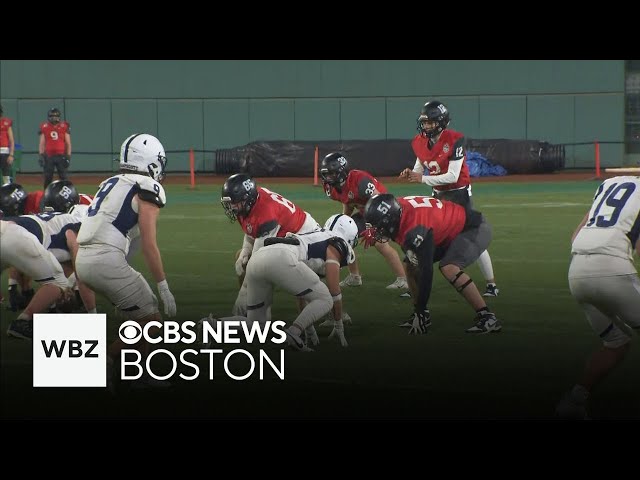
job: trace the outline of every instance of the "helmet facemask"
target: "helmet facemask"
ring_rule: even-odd
[[[257,200],[259,195],[254,181],[246,175],[240,174],[236,174],[229,178],[222,189],[221,203],[224,209],[225,213],[232,222],[236,220],[240,216],[247,217]]]
[[[55,125],[59,123],[61,119],[61,112],[56,108],[52,108],[48,113],[48,120],[50,123]]]
[[[149,164],[148,167],[149,176],[150,176],[155,180],[160,183],[162,183],[166,175],[165,170],[167,162],[167,158],[159,153],[157,157],[157,163],[155,162]]]
[[[346,158],[341,153],[337,152],[329,155],[322,160],[320,171],[320,175],[324,183],[332,186],[338,188],[342,187],[346,182],[348,174],[348,164]]]
[[[421,136],[431,139],[436,138],[443,130],[447,128],[450,121],[450,117],[449,112],[445,105],[437,101],[433,101],[425,104],[421,110],[421,113],[417,120],[417,129]]]

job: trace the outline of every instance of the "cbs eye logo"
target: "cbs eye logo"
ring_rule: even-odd
[[[136,344],[142,337],[143,333],[141,325],[134,321],[130,320],[122,323],[119,329],[119,336],[122,341],[126,344],[131,345]]]

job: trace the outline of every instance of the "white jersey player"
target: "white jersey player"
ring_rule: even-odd
[[[640,329],[640,280],[633,261],[633,249],[640,255],[640,177],[620,176],[605,180],[596,191],[592,206],[574,233],[572,240],[572,259],[569,269],[569,284],[572,294],[582,307],[593,330],[602,340],[604,346],[592,355],[580,380],[558,405],[557,413],[562,416],[585,416],[587,400],[591,390],[621,361],[628,350],[631,337],[631,329]]]
[[[253,253],[246,272],[247,292],[247,320],[263,322],[268,319],[267,309],[271,306],[274,285],[278,286],[295,296],[306,301],[306,305],[288,330],[290,344],[299,349],[305,348],[300,335],[315,322],[333,309],[334,318],[338,319],[330,337],[337,336],[343,346],[347,346],[342,321],[342,297],[339,284],[339,269],[355,261],[353,249],[358,240],[358,229],[353,218],[341,214],[330,217],[323,230],[305,234],[297,234],[289,233],[283,238],[274,237],[266,239],[263,247]],[[326,276],[326,285],[320,280],[320,276]]]
[[[176,315],[176,304],[168,285],[156,239],[156,224],[160,209],[166,205],[166,195],[161,183],[165,175],[166,160],[164,147],[156,137],[148,134],[135,134],[127,138],[122,144],[120,154],[120,174],[103,181],[91,204],[78,234],[79,251],[76,260],[76,270],[80,279],[95,290],[101,292],[127,317],[143,325],[148,321],[160,319],[158,302],[149,285],[142,275],[131,267],[125,258],[130,248],[132,232],[139,230],[145,260],[156,282],[166,316]],[[145,353],[148,346],[139,342],[141,353]],[[109,354],[120,356],[117,348]]]
[[[20,338],[32,338],[32,315],[46,310],[51,304],[55,303],[64,295],[70,295],[70,285],[64,273],[61,263],[71,261],[73,251],[76,247],[76,234],[83,216],[80,210],[74,214],[58,213],[45,213],[8,218],[2,221],[0,237],[0,259],[3,269],[8,266],[12,266],[35,280],[43,286],[38,290],[25,309],[9,326],[7,331],[8,335]]]

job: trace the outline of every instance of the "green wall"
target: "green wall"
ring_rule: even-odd
[[[605,141],[621,143],[600,146],[603,166],[622,165],[624,153],[624,61],[537,60],[533,61],[465,60],[409,61],[374,60],[236,61],[79,61],[38,61],[0,60],[0,97],[6,116],[13,118],[16,138],[26,152],[37,151],[37,130],[48,109],[56,105],[71,124],[74,170],[109,171],[115,168],[113,159],[122,141],[130,134],[141,130],[158,136],[168,151],[184,151],[169,154],[169,170],[188,170],[188,149],[209,150],[239,146],[255,140],[298,140],[411,139],[415,133],[415,120],[424,102],[436,98],[448,105],[452,116],[451,126],[472,138],[532,139],[558,143]],[[567,166],[593,166],[593,145],[567,147]],[[35,153],[23,154],[23,171],[39,171]],[[196,166],[202,166],[204,155],[211,159],[212,153],[196,153]]]

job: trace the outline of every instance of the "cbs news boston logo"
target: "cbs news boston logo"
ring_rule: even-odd
[[[33,387],[106,387],[106,314],[35,314],[33,318]]]

